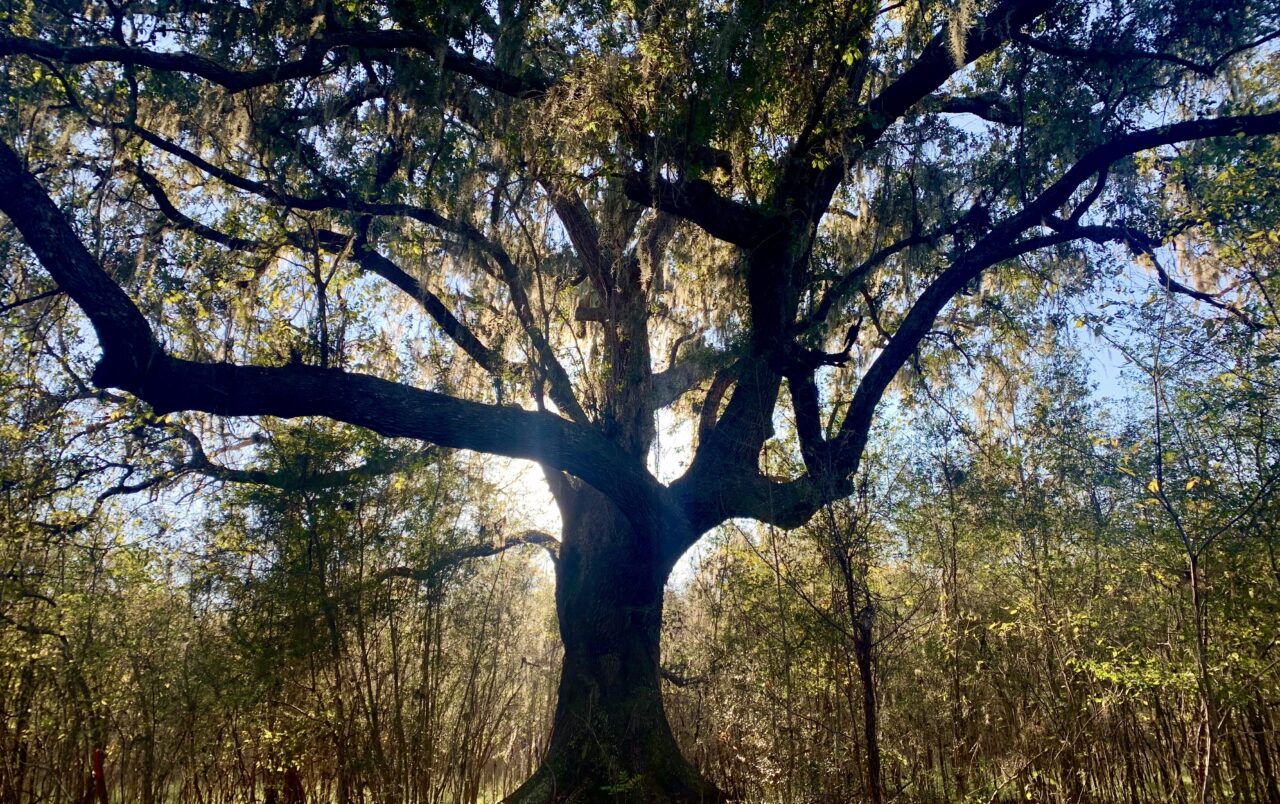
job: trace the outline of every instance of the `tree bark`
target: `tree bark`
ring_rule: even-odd
[[[664,585],[670,568],[650,536],[636,534],[620,511],[600,494],[583,485],[563,496],[564,531],[557,571],[557,613],[565,651],[557,705],[548,750],[537,773],[506,800],[508,804],[530,804],[546,802],[718,802],[726,799],[682,757],[663,709],[659,673],[659,651]]]
[[[864,731],[867,749],[868,801],[872,804],[880,804],[884,801],[880,751],[878,737],[878,708],[873,663],[873,631],[875,610],[869,603],[853,617],[856,659],[862,687],[863,699]]]

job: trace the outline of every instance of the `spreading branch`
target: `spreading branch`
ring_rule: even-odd
[[[430,207],[401,203],[373,202],[335,194],[300,196],[242,176],[213,164],[185,148],[136,125],[124,127],[153,146],[174,156],[229,185],[292,209],[315,212],[340,210],[369,215],[406,217],[459,237],[497,265],[502,279],[506,283],[517,318],[533,345],[541,367],[549,383],[549,392],[557,407],[578,424],[587,424],[588,417],[577,399],[567,372],[557,358],[546,336],[538,326],[519,266],[505,249],[469,222],[446,217]],[[466,337],[459,322],[442,307],[426,301],[440,314],[436,321],[462,335],[467,344],[462,348],[484,362],[480,363],[492,372],[498,366],[493,353],[480,350],[478,339]],[[368,263],[376,269],[390,268],[386,262],[370,257]],[[396,284],[404,289],[402,272],[389,272]],[[362,247],[361,254],[372,253]]]
[[[1186,141],[1238,135],[1272,135],[1280,133],[1280,112],[1262,114],[1187,121],[1129,133],[1093,148],[1017,213],[991,227],[990,231],[960,255],[921,292],[859,383],[835,439],[823,443],[809,421],[805,452],[808,474],[795,480],[781,481],[764,477],[754,468],[716,475],[701,465],[702,448],[689,471],[672,485],[672,491],[698,527],[710,527],[733,517],[749,517],[784,527],[802,524],[825,503],[846,494],[850,478],[858,469],[876,409],[889,384],[927,336],[942,309],[987,269],[1040,250],[1103,234],[1094,228],[1068,225],[1047,234],[1027,235],[1032,230],[1058,220],[1056,214],[1085,183],[1116,162],[1141,151]],[[797,383],[800,413],[811,407],[808,389]]]
[[[1116,162],[1141,151],[1185,141],[1237,135],[1263,135],[1280,133],[1280,112],[1187,121],[1126,134],[1090,150],[1059,178],[1015,215],[997,225],[929,285],[915,301],[895,333],[861,380],[842,425],[834,454],[833,475],[845,476],[856,471],[875,410],[889,383],[926,337],[942,308],[987,268],[1036,250],[1088,237],[1085,230],[1073,226],[1051,234],[1019,239],[1022,234],[1054,217],[1054,212],[1066,204],[1081,185]]]
[[[159,415],[184,409],[228,416],[323,416],[367,428],[386,436],[413,438],[438,445],[536,461],[578,476],[614,501],[645,532],[659,532],[666,522],[680,522],[680,514],[670,506],[663,489],[638,460],[626,454],[597,431],[549,413],[473,402],[360,373],[304,365],[264,366],[192,361],[167,354],[156,340],[145,318],[127,295],[92,258],[63,215],[8,144],[0,141],[0,184],[8,189],[0,198],[0,209],[12,220],[45,269],[86,314],[97,334],[102,355],[93,378],[96,385],[126,390],[151,405]]]

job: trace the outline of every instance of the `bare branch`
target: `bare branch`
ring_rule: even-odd
[[[297,79],[319,77],[327,72],[326,55],[347,48],[369,51],[410,49],[441,57],[441,65],[447,70],[469,77],[482,86],[516,98],[529,99],[543,97],[553,84],[549,78],[534,70],[522,75],[508,73],[487,62],[452,49],[443,38],[424,31],[385,30],[353,31],[331,32],[304,43],[301,56],[294,60],[247,70],[237,70],[197,54],[186,52],[161,52],[117,44],[66,46],[42,40],[11,36],[0,36],[0,56],[25,55],[68,64],[111,63],[195,75],[233,92],[238,92]]]
[[[1159,61],[1179,66],[1204,77],[1213,77],[1227,61],[1243,52],[1259,47],[1280,37],[1280,31],[1273,31],[1257,39],[1234,47],[1209,63],[1202,63],[1170,53],[1137,49],[1120,49],[1108,47],[1090,47],[1080,48],[1051,42],[1041,37],[1034,37],[1019,33],[1014,38],[1018,42],[1043,53],[1073,60],[1099,62],[1110,65],[1133,61]]]
[[[271,471],[233,468],[213,462],[208,457],[198,436],[187,428],[171,423],[164,427],[174,433],[186,443],[191,454],[187,461],[175,468],[175,474],[196,473],[226,482],[266,486],[290,492],[313,491],[344,487],[360,482],[404,471],[439,459],[441,451],[431,446],[370,459],[352,468],[318,472],[296,471]]]
[[[181,52],[159,52],[133,47],[109,44],[65,46],[46,41],[21,37],[0,36],[0,56],[25,55],[68,64],[82,64],[104,62],[143,67],[160,71],[187,73],[198,76],[234,92],[304,77],[318,76],[324,72],[324,58],[328,50],[318,39],[308,43],[300,59],[247,71],[238,71],[196,54]]]
[[[998,96],[993,93],[973,96],[954,96],[941,98],[937,105],[937,111],[949,114],[971,114],[989,122],[1005,126],[1019,126],[1023,123],[1021,116]]]
[[[434,294],[429,291],[422,283],[402,269],[396,263],[357,240],[351,252],[354,258],[364,269],[385,279],[416,300],[450,339],[486,371],[495,376],[501,376],[509,370],[510,366],[501,354],[486,345]]]
[[[1080,236],[1098,243],[1114,242],[1126,245],[1133,254],[1146,257],[1156,272],[1159,283],[1167,291],[1200,301],[1234,316],[1251,329],[1258,330],[1266,329],[1265,325],[1255,320],[1238,307],[1222,300],[1219,296],[1189,287],[1172,278],[1159,260],[1156,251],[1160,244],[1152,237],[1126,226],[1107,226],[1095,225],[1072,229],[1064,227],[1063,231],[1074,231]]]
[[[797,325],[796,330],[802,332],[807,331],[823,323],[826,319],[834,305],[853,289],[859,286],[868,275],[890,258],[904,250],[922,245],[932,245],[955,229],[954,225],[929,233],[912,235],[896,242],[877,251],[834,283],[823,295],[817,307],[809,317]]]
[[[374,581],[379,582],[394,578],[402,578],[422,582],[430,582],[437,579],[443,572],[467,560],[492,556],[516,547],[528,545],[536,545],[545,549],[554,562],[559,558],[559,540],[541,531],[529,530],[501,541],[475,544],[454,548],[424,567],[413,567],[401,566],[384,569],[374,575]]]
[[[61,294],[63,290],[55,288],[24,298],[13,301],[0,306],[0,314],[4,314],[20,307],[54,297]]]

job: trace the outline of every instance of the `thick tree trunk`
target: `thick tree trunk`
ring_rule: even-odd
[[[546,756],[536,774],[506,800],[510,804],[553,802],[708,802],[725,800],[681,755],[662,706],[659,672],[659,648],[664,583],[669,570],[648,539],[636,536],[620,512],[595,491],[584,489],[572,493],[573,501],[562,507],[565,523],[557,576],[557,609],[565,652],[553,729]]]

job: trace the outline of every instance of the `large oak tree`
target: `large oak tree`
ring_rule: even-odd
[[[896,377],[927,349],[955,349],[999,323],[1005,298],[1045,284],[1084,288],[1111,246],[1154,263],[1154,281],[1259,327],[1249,277],[1230,287],[1194,286],[1163,258],[1166,246],[1206,223],[1162,202],[1196,190],[1170,163],[1197,159],[1197,142],[1230,142],[1213,157],[1230,163],[1280,127],[1266,78],[1280,26],[1280,5],[1270,0],[958,0],[768,2],[515,0],[280,2],[8,2],[0,10],[0,61],[6,102],[0,129],[0,206],[52,283],[39,292],[67,294],[91,323],[101,353],[93,383],[131,393],[161,414],[197,411],[220,416],[328,417],[390,436],[534,461],[543,467],[564,522],[556,563],[558,620],[565,651],[553,737],[541,769],[510,801],[716,800],[721,797],[680,755],[661,707],[659,648],[664,583],[681,554],[731,517],[795,527],[849,492],[876,410]],[[385,285],[433,324],[421,341],[348,342],[347,323],[365,313],[387,334],[404,330],[402,305],[369,306]],[[653,455],[662,410],[687,421],[693,448],[678,478],[662,483]],[[797,471],[779,476],[768,448],[781,424],[795,435]]]

